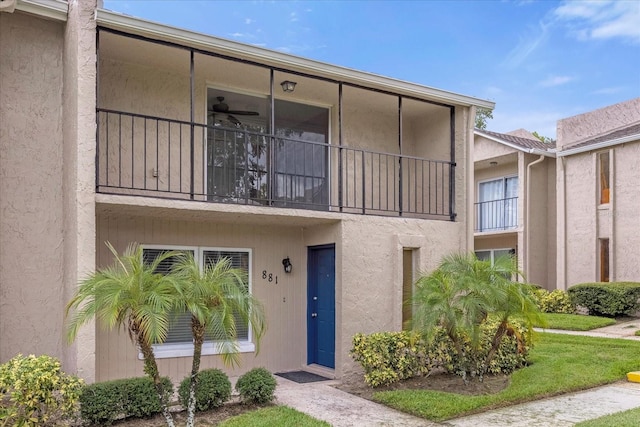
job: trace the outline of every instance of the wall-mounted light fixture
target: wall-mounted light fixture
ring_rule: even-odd
[[[491,161],[490,164],[490,166],[494,167],[498,165],[498,162],[496,161]]]
[[[284,80],[281,84],[283,91],[289,93],[294,91],[297,83],[292,81]]]
[[[282,262],[284,269],[285,273],[291,273],[292,269],[292,265],[290,261],[289,257],[287,257],[283,259]]]

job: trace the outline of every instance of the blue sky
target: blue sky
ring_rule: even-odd
[[[489,121],[487,129],[501,132],[522,128],[555,138],[556,120],[640,96],[640,0],[572,1],[309,1],[186,1],[104,0],[104,8],[149,20],[308,58],[495,101],[494,119]]]

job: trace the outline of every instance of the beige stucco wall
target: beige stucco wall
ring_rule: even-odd
[[[598,152],[590,152],[564,157],[564,164],[566,187],[564,208],[566,213],[565,241],[558,240],[559,249],[564,242],[566,261],[565,268],[559,271],[558,286],[564,284],[568,287],[579,283],[599,280],[599,253],[598,238],[610,238],[610,280],[615,281],[640,281],[640,260],[634,248],[640,243],[638,232],[640,228],[640,218],[637,214],[640,192],[640,171],[638,163],[640,156],[640,141],[616,146],[609,148],[612,169],[611,200],[609,204],[599,205],[598,195],[597,156]]]
[[[65,302],[63,288],[63,257],[64,215],[62,189],[63,141],[62,86],[63,82],[63,46],[64,24],[37,18],[14,11],[13,15],[0,12],[0,364],[18,353],[48,354],[62,358],[65,346],[63,339],[63,310]]]
[[[609,106],[586,113],[571,117],[559,120],[557,124],[557,149],[566,149],[575,144],[598,136],[620,128],[640,121],[640,97],[627,101]]]
[[[96,0],[87,0],[76,2],[70,2],[64,38],[64,51],[63,112],[64,116],[63,129],[63,183],[62,188],[64,212],[64,241],[62,247],[64,254],[63,298],[66,304],[75,293],[80,276],[95,269],[95,184],[96,122],[95,110],[96,102],[96,58],[95,39],[96,29],[95,16]],[[95,380],[95,336],[93,324],[89,324],[81,329],[73,345],[66,346],[63,358],[63,367],[90,382]]]
[[[416,267],[419,272],[435,269],[443,254],[464,249],[464,223],[350,215],[341,215],[342,220],[333,224],[299,227],[282,224],[265,227],[260,224],[234,224],[197,220],[167,220],[160,217],[109,215],[99,218],[97,244],[97,262],[99,266],[109,265],[111,258],[103,242],[110,241],[120,251],[131,241],[147,244],[243,248],[252,249],[252,291],[264,304],[268,321],[268,330],[262,342],[260,354],[244,353],[242,367],[227,371],[232,375],[237,375],[255,366],[265,366],[272,371],[299,370],[306,362],[306,266],[307,247],[332,243],[336,245],[336,376],[354,373],[358,368],[348,355],[354,333],[401,329],[402,317],[402,248],[416,249],[419,256]],[[138,353],[124,332],[108,332],[97,328],[97,380],[104,380],[142,374],[142,362],[138,360]],[[160,372],[179,382],[187,373],[191,362],[190,357],[159,359]],[[203,356],[202,368],[216,367],[224,368],[218,356]],[[281,259],[290,256],[294,269],[290,275],[283,274]],[[278,276],[278,285],[261,279],[263,269]]]
[[[518,229],[501,232],[481,233],[475,236],[475,249],[499,249],[507,247],[517,248],[519,268],[523,271],[528,281],[549,289],[555,289],[556,273],[556,224],[555,157],[544,157],[540,162],[540,156],[528,154],[483,137],[475,135],[474,152],[475,165],[474,170],[475,194],[474,201],[478,199],[478,186],[480,182],[502,177],[518,176]],[[496,166],[491,166],[490,162],[497,162]]]

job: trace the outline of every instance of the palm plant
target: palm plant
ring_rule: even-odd
[[[196,400],[195,395],[203,343],[206,337],[210,337],[217,342],[223,361],[227,365],[238,365],[240,361],[237,334],[239,326],[252,328],[258,352],[260,339],[265,331],[265,318],[262,306],[250,293],[247,287],[247,279],[245,270],[234,268],[229,258],[222,258],[214,263],[209,263],[202,268],[191,253],[179,254],[179,261],[174,270],[179,296],[175,303],[179,311],[190,313],[194,347],[188,405],[188,413],[187,426],[193,426]]]
[[[166,339],[169,325],[169,315],[176,299],[176,285],[172,275],[166,276],[157,272],[162,262],[177,255],[171,252],[163,253],[150,263],[144,262],[142,247],[135,244],[129,245],[123,254],[119,255],[112,245],[107,242],[108,247],[115,259],[113,265],[95,272],[81,282],[74,296],[66,307],[66,315],[69,320],[67,334],[70,343],[75,339],[81,326],[95,318],[110,330],[122,327],[127,331],[132,342],[140,348],[144,359],[144,371],[153,381],[162,405],[162,412],[168,426],[173,427],[174,423],[168,408],[169,397],[162,386],[152,344],[162,342]]]
[[[453,344],[457,357],[463,368],[462,374],[465,379],[469,367],[464,364],[469,359],[465,351],[467,336],[471,343],[471,350],[478,356],[480,348],[481,326],[490,314],[499,316],[499,326],[492,340],[490,349],[482,364],[484,370],[488,369],[489,363],[495,355],[505,334],[515,332],[508,321],[514,317],[525,320],[530,331],[534,320],[539,320],[539,312],[525,285],[514,280],[522,276],[511,257],[507,257],[496,260],[493,265],[488,261],[478,260],[475,254],[452,254],[445,257],[438,268],[430,274],[420,277],[416,282],[413,302],[413,327],[423,332],[429,340],[439,327],[443,329]]]

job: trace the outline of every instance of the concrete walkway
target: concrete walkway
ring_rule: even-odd
[[[571,426],[579,422],[618,412],[640,407],[640,384],[623,381],[613,384],[579,392],[489,411],[440,423],[432,422],[406,414],[339,390],[332,386],[338,381],[328,381],[300,384],[276,376],[279,385],[276,390],[277,402],[325,421],[335,427],[413,426],[500,427],[560,427]],[[640,319],[635,319],[593,331],[574,333],[579,335],[640,340],[634,333],[640,328]],[[566,331],[546,330],[552,333],[570,333]]]

